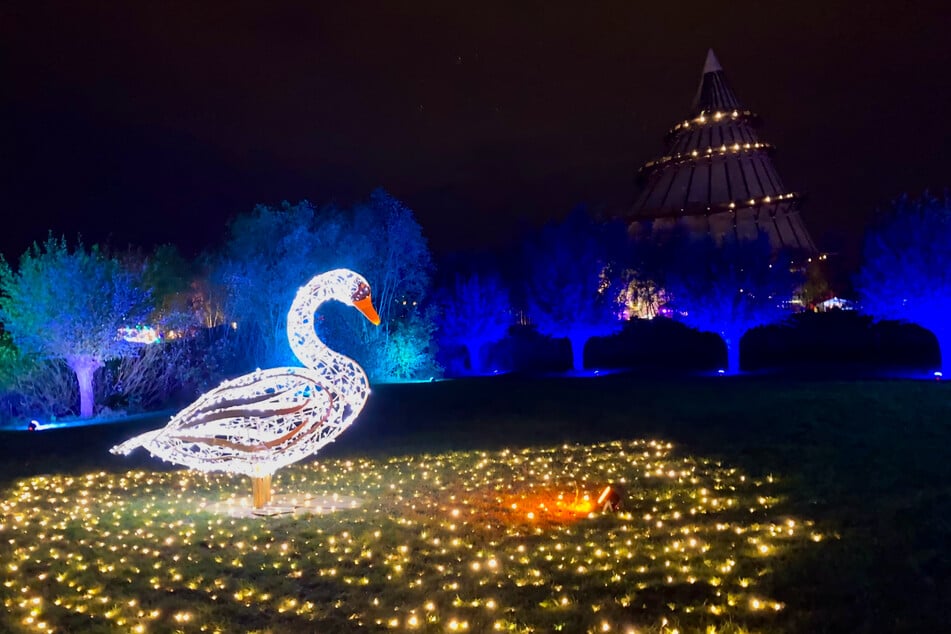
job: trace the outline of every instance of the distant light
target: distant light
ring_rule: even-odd
[[[725,369],[721,369],[723,368],[717,370],[718,375],[725,375],[726,373]]]
[[[943,377],[943,373],[940,371],[935,371],[934,374],[935,379],[940,381]]]
[[[157,343],[161,341],[161,336],[154,327],[139,325],[135,327],[123,327],[118,329],[118,338],[130,343],[149,344]]]
[[[27,427],[28,432],[29,431],[35,431],[39,429],[40,425],[38,421],[34,419],[35,420],[31,420]]]

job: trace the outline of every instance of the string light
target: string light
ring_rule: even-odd
[[[697,205],[663,213],[655,214],[653,218],[663,218],[668,217],[679,218],[694,215],[709,215],[719,213],[733,212],[753,207],[763,206],[764,210],[773,208],[766,205],[775,205],[782,202],[796,200],[802,197],[797,193],[791,192],[777,194],[755,198],[736,200],[721,203]]]
[[[0,504],[0,596],[10,620],[26,631],[81,629],[221,631],[265,627],[279,631],[387,628],[447,631],[516,631],[661,629],[695,631],[709,624],[757,624],[784,608],[781,599],[765,596],[769,574],[796,549],[808,548],[823,536],[811,522],[783,514],[773,478],[750,478],[737,469],[706,458],[679,454],[671,444],[655,440],[534,448],[321,461],[290,466],[280,472],[282,489],[306,495],[360,499],[363,504],[304,519],[232,517],[217,511],[222,505],[247,506],[227,474],[176,471],[37,476],[16,482]],[[595,507],[607,481],[625,487],[624,505],[617,513],[602,515]],[[662,592],[666,603],[661,609],[638,598]]]
[[[758,151],[772,151],[776,148],[771,144],[757,142],[753,143],[744,143],[722,144],[718,146],[712,146],[666,156],[645,163],[641,170],[643,172],[670,165],[692,161],[697,159],[721,157],[725,155]]]
[[[735,121],[739,119],[745,119],[752,118],[756,116],[752,111],[746,110],[740,111],[735,110],[727,112],[717,111],[703,111],[696,117],[692,119],[684,121],[676,125],[670,130],[669,134],[673,134],[685,129],[728,121]]]

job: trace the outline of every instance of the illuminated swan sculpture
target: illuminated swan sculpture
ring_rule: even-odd
[[[369,285],[363,277],[351,270],[337,269],[318,275],[298,291],[289,312],[287,331],[291,349],[306,367],[286,367],[261,370],[224,382],[173,417],[166,427],[141,434],[112,448],[111,453],[124,455],[141,446],[162,459],[202,471],[221,471],[244,474],[252,478],[255,508],[270,502],[270,479],[275,470],[311,455],[333,440],[352,423],[364,406],[369,394],[369,383],[363,370],[355,361],[330,349],[315,335],[314,320],[316,310],[324,301],[335,300],[355,307],[375,325],[381,321],[372,304]]]

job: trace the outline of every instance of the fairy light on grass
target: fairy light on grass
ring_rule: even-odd
[[[248,629],[346,631],[362,629],[475,632],[490,631],[631,631],[702,631],[709,624],[762,625],[764,619],[780,618],[786,597],[770,597],[764,580],[795,549],[813,548],[822,535],[811,522],[785,514],[774,480],[758,479],[708,459],[678,454],[670,444],[654,440],[597,444],[330,461],[292,466],[281,472],[283,489],[313,496],[336,494],[365,501],[361,506],[305,517],[242,518],[211,511],[224,501],[240,501],[239,486],[225,474],[140,471],[43,476],[17,481],[0,502],[0,593],[6,613],[0,623],[28,632],[92,629],[131,631],[228,631]],[[624,503],[617,513],[600,514],[596,501],[608,482],[624,486]],[[663,602],[645,602],[645,596],[663,596]]]

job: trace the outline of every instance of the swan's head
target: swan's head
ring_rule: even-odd
[[[370,287],[363,275],[345,269],[339,279],[339,285],[335,290],[335,298],[343,303],[351,305],[367,318],[373,325],[379,325],[380,318],[372,303]]]

